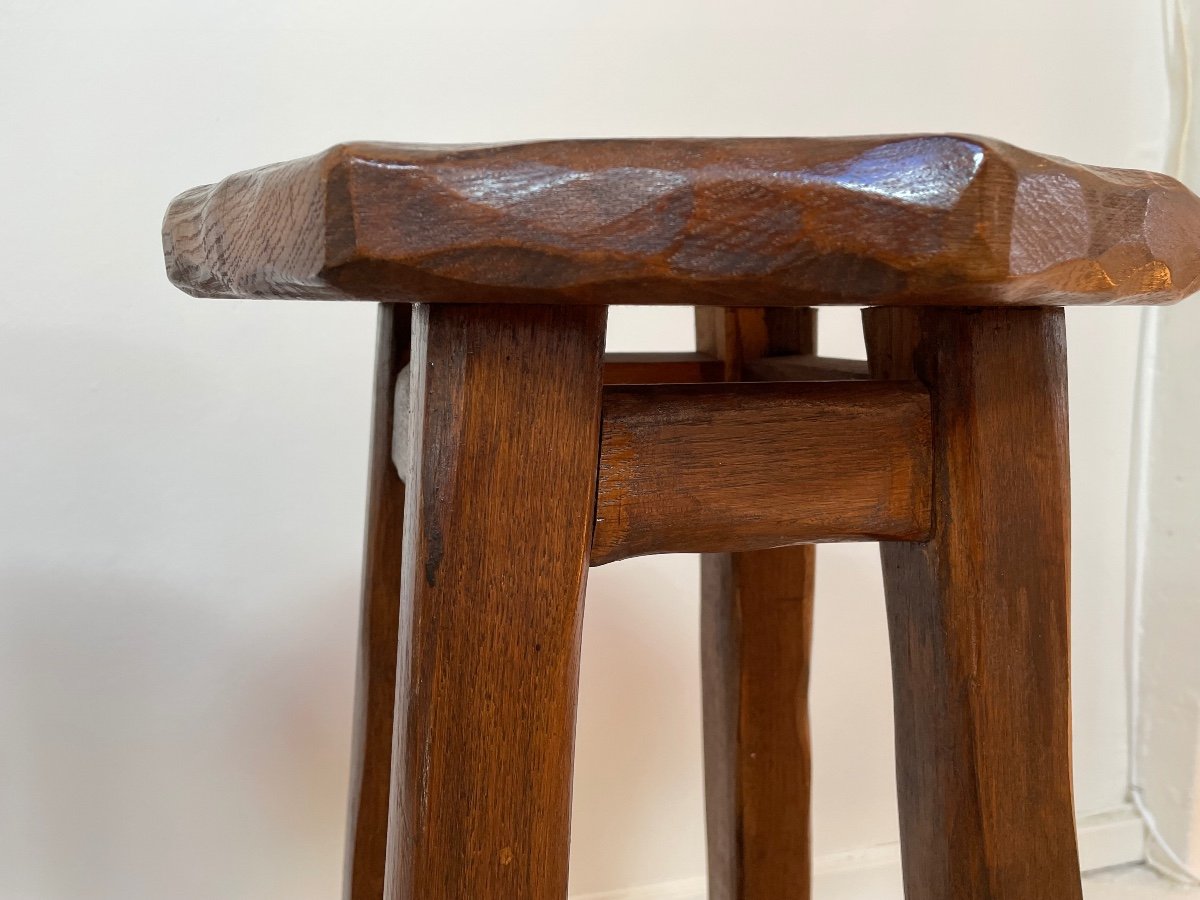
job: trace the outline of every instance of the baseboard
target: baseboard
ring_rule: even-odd
[[[900,856],[898,844],[888,844],[848,852],[824,855],[814,861],[814,895],[822,900],[902,900]],[[1145,858],[1143,821],[1130,805],[1083,817],[1077,823],[1081,866],[1085,873],[1141,861]],[[707,900],[705,878],[688,879],[609,892],[574,896],[572,900]]]
[[[572,895],[571,900],[707,900],[707,887],[705,877],[695,878],[637,887],[617,891],[582,895]]]

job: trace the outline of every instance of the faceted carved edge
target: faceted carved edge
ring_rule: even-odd
[[[563,141],[494,146],[341,145],[317,156],[242,173],[179,196],[168,209],[162,234],[169,278],[194,296],[453,302],[763,305],[1054,305],[1174,302],[1200,288],[1200,200],[1174,179],[1154,173],[1082,166],[985,138],[943,135],[829,139],[728,139]]]

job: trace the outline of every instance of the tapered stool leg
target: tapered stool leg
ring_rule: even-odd
[[[811,544],[755,552],[703,554],[701,565],[701,633],[704,706],[704,745],[709,883],[709,900],[806,900],[810,891],[810,745],[808,725],[808,691],[815,549]],[[726,380],[742,380],[745,363],[769,355],[815,353],[815,309],[697,309],[697,347],[724,360]]]
[[[564,900],[567,887],[571,782],[583,597],[593,523],[597,472],[605,310],[593,307],[421,306],[414,311],[411,406],[413,472],[408,482],[397,679],[398,694],[385,900]]]
[[[884,543],[882,550],[893,664],[898,784],[905,887],[907,900],[1079,900],[1081,894],[1071,786],[1068,647],[1069,503],[1064,319],[1062,309],[872,309],[864,315],[873,375],[885,378],[920,378],[931,392],[934,454],[933,533],[926,543]]]
[[[397,633],[399,613],[405,485],[392,460],[396,383],[409,360],[411,307],[406,304],[381,304],[379,309],[362,596],[348,823],[344,877],[344,900],[382,900],[384,883],[395,690]]]
[[[810,890],[810,756],[807,697],[815,547],[801,546],[732,554],[702,555],[702,663],[703,667],[706,791],[710,882],[709,895],[712,900],[804,900]]]

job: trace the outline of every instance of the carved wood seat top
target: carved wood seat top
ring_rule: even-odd
[[[1175,180],[1155,173],[1084,166],[984,138],[949,134],[850,138],[582,140],[487,146],[431,146],[366,143],[342,144],[312,157],[241,173],[174,199],[162,233],[169,277],[181,289],[198,296],[511,303],[763,305],[1044,305],[1170,303],[1200,289],[1200,200]]]

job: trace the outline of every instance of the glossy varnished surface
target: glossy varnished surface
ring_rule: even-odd
[[[882,556],[892,654],[898,792],[906,899],[911,900],[1081,900],[1071,783],[1069,690],[1069,487],[1065,334],[1063,310],[1016,310],[868,310],[864,319],[872,372],[879,377],[918,377],[930,390],[933,420],[933,530],[928,541],[882,544]]]
[[[816,547],[806,544],[747,552],[706,553],[701,556],[701,641],[708,878],[709,900],[809,900],[811,876],[810,799],[811,767],[808,696]],[[809,309],[741,309],[701,308],[696,311],[697,344],[724,361],[724,378],[734,381],[759,378],[756,365],[774,360],[807,361],[803,366],[786,366],[770,380],[785,380],[793,375],[831,378],[828,361],[817,362],[817,313]]]
[[[930,493],[928,396],[910,383],[854,382],[630,386],[605,388],[595,532],[591,558],[594,565],[651,553],[754,550],[812,541],[869,540],[924,537],[928,532]]]
[[[1172,302],[1194,291],[1200,278],[1200,200],[1166,175],[1079,166],[982,137],[922,135],[828,139],[727,139],[564,141],[498,146],[452,147],[358,143],[339,146],[317,156],[236,175],[217,185],[190,190],[173,201],[163,226],[169,277],[184,290],[202,296],[592,304],[666,303],[723,305],[1047,305]]]
[[[807,544],[749,552],[704,554],[701,559],[701,637],[704,696],[704,747],[709,885],[709,900],[809,900],[811,876],[810,796],[811,772],[808,695],[816,546]]]
[[[575,711],[583,605],[595,490],[605,310],[592,308],[422,306],[414,311],[411,402],[413,469],[407,486],[397,677],[398,704],[392,760],[392,795],[385,900],[562,900],[566,896]]]

